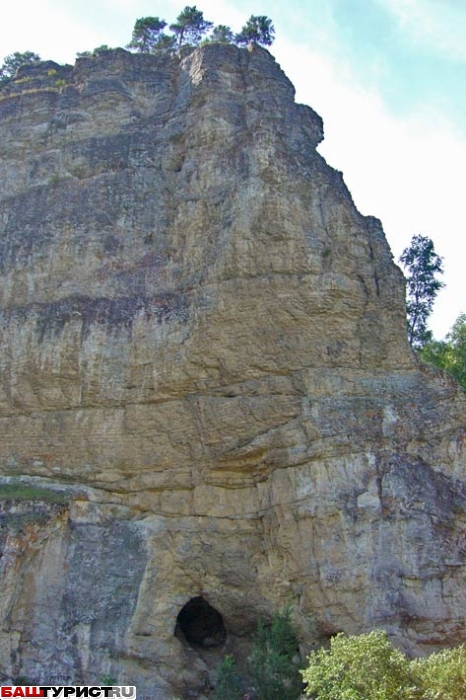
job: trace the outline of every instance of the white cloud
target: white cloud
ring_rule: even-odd
[[[409,33],[413,40],[447,57],[457,60],[466,60],[466,46],[464,38],[466,33],[466,5],[463,0],[377,0],[385,7],[394,14],[403,30]]]
[[[55,0],[43,0],[31,3],[27,0],[17,0],[8,5],[0,26],[0,45],[1,57],[16,51],[32,50],[40,54],[43,59],[51,59],[60,62],[69,62],[74,61],[76,51],[88,49],[104,43],[101,32],[92,26],[92,14],[84,12],[79,17],[75,16],[60,3]]]

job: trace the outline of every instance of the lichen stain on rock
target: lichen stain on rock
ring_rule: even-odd
[[[211,45],[175,56],[133,55],[121,49],[78,60],[74,67],[38,64],[0,87],[0,328],[0,544],[0,680],[10,682],[94,684],[109,675],[161,700],[208,686],[219,653],[234,653],[244,660],[257,621],[290,602],[303,651],[339,630],[356,633],[383,626],[404,649],[415,654],[466,641],[465,396],[451,379],[419,364],[406,339],[403,275],[395,265],[379,220],[359,214],[341,174],[329,167],[316,149],[323,136],[322,119],[309,107],[294,103],[294,88],[266,49]],[[45,500],[8,501],[12,483],[37,488]],[[189,602],[187,633],[175,634],[180,613]],[[45,498],[43,489],[67,494],[64,503]],[[63,82],[58,89],[48,72],[54,69]]]

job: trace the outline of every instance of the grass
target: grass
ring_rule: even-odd
[[[46,488],[38,487],[33,485],[17,484],[0,484],[0,500],[17,500],[44,501],[50,503],[58,503],[63,504],[69,500],[69,495],[63,492],[53,491]]]

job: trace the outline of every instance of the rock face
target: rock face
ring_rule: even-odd
[[[294,89],[267,50],[211,45],[181,56],[132,55],[120,49],[77,61],[75,68],[48,63],[26,68],[0,90],[0,322],[1,326],[0,443],[0,678],[40,683],[130,683],[157,699],[200,693],[213,681],[212,669],[225,651],[245,657],[256,622],[291,602],[303,652],[340,630],[355,633],[383,626],[397,643],[413,654],[466,641],[466,541],[465,396],[452,379],[418,364],[406,340],[403,279],[393,261],[379,221],[359,214],[341,177],[315,150],[322,137],[322,119],[308,107],[294,103]]]

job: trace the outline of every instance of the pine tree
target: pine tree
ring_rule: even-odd
[[[39,55],[30,51],[24,52],[16,52],[5,57],[4,62],[0,70],[0,81],[6,81],[13,77],[20,66],[27,64],[32,64],[41,60]]]
[[[218,25],[214,27],[208,40],[210,44],[211,43],[220,43],[229,44],[233,43],[235,38],[231,28],[225,25]]]
[[[137,20],[134,27],[131,41],[127,46],[127,48],[135,49],[140,52],[149,53],[155,49],[163,36],[162,31],[168,25],[165,21],[161,20],[157,17],[145,17]]]
[[[236,35],[236,42],[240,45],[247,45],[251,43],[257,43],[265,46],[269,46],[273,43],[275,32],[272,20],[264,16],[257,16],[251,15],[247,22],[239,34]]]
[[[180,47],[184,44],[193,45],[195,46],[199,44],[204,34],[213,27],[213,23],[204,19],[203,13],[194,6],[190,7],[187,5],[177,18],[176,22],[170,26],[170,30],[175,34],[178,47]]]

